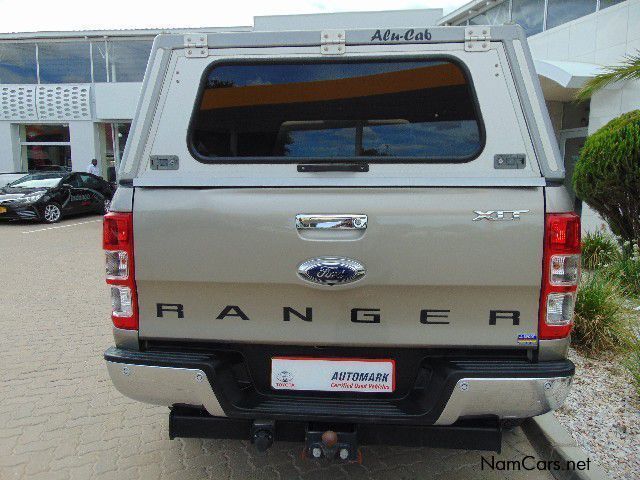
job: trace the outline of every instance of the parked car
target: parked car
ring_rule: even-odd
[[[453,27],[158,35],[155,39],[136,118],[118,174],[119,186],[103,226],[115,343],[104,355],[115,388],[133,399],[170,407],[170,437],[248,438],[262,450],[276,440],[301,440],[306,456],[358,460],[358,444],[375,443],[500,450],[502,430],[561,406],[569,390],[575,367],[567,356],[580,263],[580,221],[564,183],[564,169],[524,32],[518,25]]]
[[[0,220],[37,220],[47,223],[54,223],[59,221],[65,216],[83,213],[94,212],[107,213],[115,190],[114,185],[105,181],[101,178],[88,173],[61,173],[37,172],[24,175],[0,189]]]
[[[0,188],[5,186],[10,183],[28,174],[28,172],[12,172],[10,173],[0,173]]]

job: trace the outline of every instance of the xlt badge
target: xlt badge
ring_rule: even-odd
[[[341,285],[355,282],[361,279],[365,276],[366,272],[364,265],[354,259],[337,257],[320,257],[307,260],[299,265],[298,270],[299,277],[306,281],[317,285],[330,286]]]
[[[496,211],[473,211],[476,216],[472,221],[477,221],[485,219],[491,221],[498,221],[519,220],[522,214],[530,212],[527,210],[507,210],[503,211],[500,210]]]

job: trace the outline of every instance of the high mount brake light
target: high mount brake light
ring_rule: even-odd
[[[137,294],[136,290],[134,268],[133,235],[133,217],[131,213],[110,212],[105,215],[103,223],[103,246],[106,258],[106,282],[111,286],[112,314],[112,320],[115,327],[123,329],[137,330],[139,325],[138,316]]]
[[[539,336],[540,340],[564,338],[569,335],[573,324],[574,309],[578,282],[580,278],[580,234],[581,230],[580,217],[574,213],[554,213],[545,215],[545,232],[543,265],[542,288],[540,301]]]

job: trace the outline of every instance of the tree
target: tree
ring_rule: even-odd
[[[609,224],[612,231],[626,240],[638,242],[640,238],[640,110],[635,110],[614,119],[587,138],[575,167],[573,177],[574,190],[579,197],[597,211]]]
[[[635,55],[627,55],[621,64],[612,66],[604,67],[603,72],[586,82],[584,86],[576,93],[575,98],[580,101],[589,99],[595,92],[610,84],[628,80],[640,80],[640,50],[638,50]]]

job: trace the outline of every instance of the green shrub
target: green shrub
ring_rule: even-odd
[[[640,240],[640,209],[638,204],[640,197],[640,109],[625,114],[611,121],[587,138],[585,145],[575,166],[573,177],[573,183],[576,194],[599,213],[608,223],[612,231],[625,240]]]
[[[633,297],[640,298],[640,255],[638,243],[628,242],[623,242],[622,251],[611,263],[605,264],[604,269],[609,277],[614,281],[620,284],[625,295]]]
[[[637,336],[640,332],[636,332],[636,336],[633,342],[629,355],[624,363],[626,367],[630,373],[637,393],[640,395],[640,340]]]
[[[619,248],[617,243],[613,237],[601,231],[596,231],[586,234],[582,241],[582,266],[586,269],[594,269],[612,263],[619,258]]]
[[[572,336],[575,346],[586,353],[593,354],[608,351],[619,351],[626,348],[630,337],[630,333],[623,303],[622,291],[618,283],[614,280],[603,270],[596,270],[591,274],[583,274],[583,280],[578,290],[575,308],[575,323]]]

